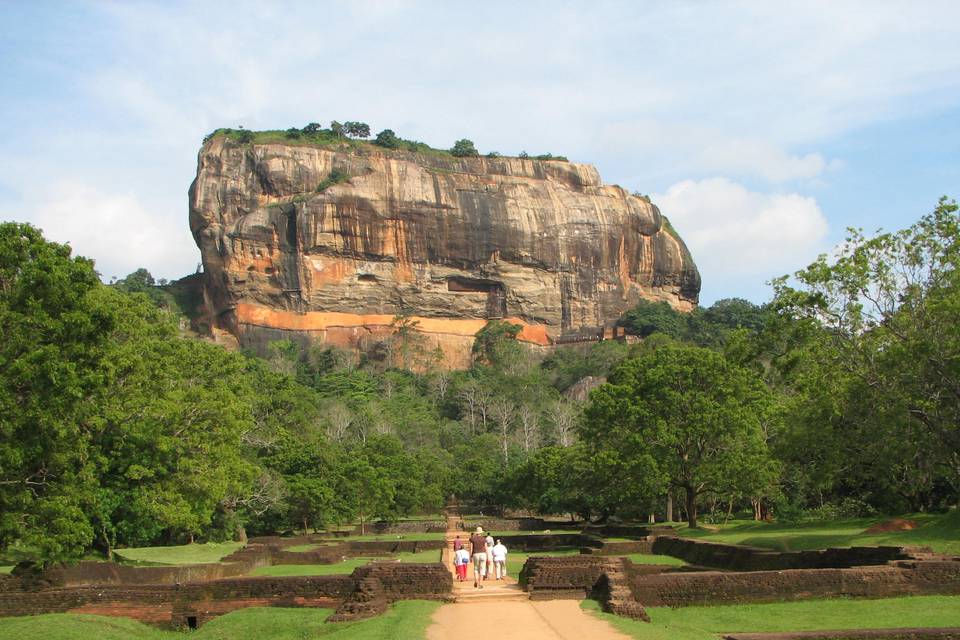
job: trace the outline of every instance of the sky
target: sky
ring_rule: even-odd
[[[146,267],[158,278],[174,279],[194,272],[201,258],[188,229],[187,193],[203,136],[220,126],[280,130],[313,122],[356,120],[443,148],[466,136],[482,151],[552,153],[596,165],[605,181],[649,195],[686,241],[703,276],[702,304],[730,297],[769,300],[769,279],[801,269],[842,240],[847,227],[893,230],[908,226],[934,207],[940,195],[960,196],[960,3],[954,1],[786,2],[421,1],[267,2],[32,2],[0,1],[0,219],[30,222],[94,260],[104,280]]]

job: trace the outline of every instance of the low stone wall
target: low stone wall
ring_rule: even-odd
[[[835,568],[880,565],[896,560],[902,560],[911,558],[908,548],[890,546],[837,548],[813,551],[781,552],[746,546],[725,544],[668,536],[657,536],[651,546],[651,552],[680,558],[691,564],[733,571],[763,571],[793,569]]]
[[[478,526],[483,527],[484,531],[490,531],[494,532],[505,531],[542,531],[550,528],[554,523],[547,524],[542,518],[479,518],[472,520],[465,520],[463,523],[463,529],[468,532],[473,530]]]
[[[532,600],[566,598],[583,599],[591,592],[604,572],[604,559],[596,557],[582,555],[565,557],[530,557],[525,563],[518,578],[520,586],[528,591]]]
[[[787,632],[777,633],[736,633],[723,636],[725,640],[960,640],[960,626],[950,628],[914,628],[826,630],[822,631]]]
[[[403,540],[371,541],[349,541],[323,545],[309,551],[299,552],[286,551],[285,547],[303,544],[316,544],[318,539],[311,537],[289,538],[271,538],[258,539],[216,563],[151,567],[102,562],[81,562],[75,565],[50,567],[38,575],[20,576],[0,576],[0,590],[27,591],[51,587],[68,587],[92,585],[171,585],[218,580],[249,575],[256,568],[278,564],[334,564],[348,557],[377,556],[398,553],[435,553],[438,562],[446,542],[442,540],[414,541]]]
[[[652,540],[643,539],[643,540],[609,542],[601,540],[597,540],[595,544],[588,543],[581,549],[581,553],[600,555],[615,556],[627,555],[640,553],[647,554],[652,554]]]
[[[653,575],[628,575],[635,600],[647,606],[669,606],[673,607],[694,605],[771,602],[836,597],[877,598],[911,595],[960,594],[960,561],[897,562],[890,565],[832,569],[796,569],[775,571],[738,572],[664,573]]]
[[[0,591],[0,617],[65,612],[129,617],[151,624],[175,628],[197,626],[227,612],[252,606],[323,607],[337,608],[356,599],[361,583],[374,589],[365,593],[384,606],[392,602],[404,599],[449,599],[452,589],[452,576],[441,563],[375,563],[357,569],[350,575],[278,577],[248,577],[175,585],[104,585],[49,588],[30,592],[8,588]],[[379,611],[361,607],[344,613],[339,619],[352,619],[374,614]],[[6,577],[3,581],[10,588],[15,581]]]
[[[603,525],[588,525],[582,529],[583,533],[603,537],[645,538],[649,536],[663,535],[676,536],[676,531],[672,526],[668,525],[615,524],[605,524]]]
[[[399,534],[422,533],[442,533],[446,531],[446,522],[442,520],[437,520],[433,521],[418,521],[391,523],[387,522],[375,522],[370,526],[372,533],[381,534]]]
[[[502,540],[509,550],[520,551],[543,551],[559,549],[577,549],[586,546],[590,543],[597,542],[595,538],[577,533],[500,535],[494,532],[494,537]]]
[[[178,584],[192,582],[203,582],[246,575],[259,566],[270,566],[269,557],[263,556],[256,561],[250,562],[233,562],[170,566],[154,566],[142,567],[103,562],[82,562],[75,565],[50,569],[48,573],[55,583],[65,586],[75,586],[113,584],[131,585],[138,584]]]
[[[64,612],[130,617],[147,623],[174,627],[189,626],[187,618],[191,616],[199,623],[226,612],[250,606],[335,606],[355,589],[355,581],[350,575],[331,576],[271,578],[243,578],[179,585],[104,585],[56,588],[30,592],[0,592],[0,617]]]

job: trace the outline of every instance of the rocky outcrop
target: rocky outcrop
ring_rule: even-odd
[[[199,154],[197,177],[190,189],[190,225],[203,259],[205,304],[212,326],[226,330],[251,347],[282,336],[361,348],[395,333],[399,322],[421,339],[421,350],[442,356],[448,366],[466,366],[474,336],[493,317],[521,325],[520,340],[545,346],[567,339],[600,334],[639,299],[664,300],[681,311],[695,307],[701,280],[689,252],[655,206],[615,185],[604,185],[593,166],[560,161],[513,158],[456,158],[443,154],[416,154],[355,143],[331,147],[276,143],[241,144],[221,135],[206,141]]]

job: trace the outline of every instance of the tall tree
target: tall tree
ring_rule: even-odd
[[[816,348],[804,348],[804,352],[824,374],[847,381],[840,389],[850,389],[843,413],[855,424],[876,423],[889,425],[891,440],[917,450],[916,461],[934,465],[953,486],[955,502],[960,490],[960,333],[956,320],[960,311],[960,221],[956,203],[942,198],[933,212],[905,230],[868,237],[854,229],[832,259],[824,256],[795,275],[795,285],[785,278],[776,280],[774,308],[783,316],[793,319],[792,330],[815,336]],[[877,445],[866,430],[863,445]],[[788,353],[783,364],[798,361]]]
[[[90,461],[90,433],[97,428],[87,398],[95,395],[112,379],[112,368],[106,359],[108,339],[114,324],[112,312],[90,296],[101,287],[91,260],[71,256],[70,246],[45,241],[39,230],[27,224],[0,223],[0,325],[4,328],[0,345],[0,548],[17,540],[34,547],[47,561],[77,557],[93,534],[86,512],[93,499],[95,477]]]
[[[672,485],[685,492],[688,526],[697,527],[698,498],[709,492],[728,494],[736,491],[750,493],[766,485],[775,469],[764,436],[778,419],[770,392],[752,373],[728,363],[720,354],[703,348],[668,345],[619,365],[610,376],[609,382],[594,392],[586,412],[585,434],[612,455],[629,457],[649,456]]]

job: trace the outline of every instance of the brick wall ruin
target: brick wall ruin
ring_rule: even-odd
[[[887,546],[838,548],[810,551],[782,552],[746,546],[717,543],[670,536],[657,536],[650,547],[653,553],[667,555],[682,559],[690,564],[732,571],[763,571],[789,569],[842,568],[885,564],[892,561],[910,558],[910,552],[902,547]]]
[[[11,588],[17,580],[9,578],[0,582],[0,617],[70,612],[129,617],[151,624],[169,627],[197,626],[224,613],[251,606],[322,607],[336,608],[339,619],[348,620],[375,614],[381,611],[342,606],[356,600],[361,583],[369,588],[372,578],[376,578],[375,599],[385,608],[389,603],[405,599],[448,599],[452,590],[452,576],[441,563],[402,563],[384,562],[359,568],[349,575],[277,577],[245,577],[181,584],[128,585],[123,584],[45,588],[33,591]]]

